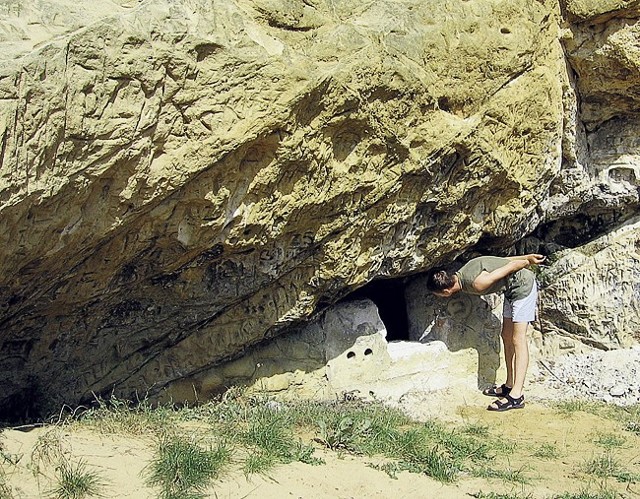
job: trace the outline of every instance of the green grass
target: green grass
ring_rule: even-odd
[[[343,450],[369,456],[379,455],[394,460],[396,464],[389,463],[378,467],[393,477],[399,470],[425,474],[445,483],[454,481],[462,470],[474,467],[478,463],[491,462],[498,453],[510,452],[510,446],[500,439],[491,439],[488,427],[474,426],[467,425],[460,430],[451,430],[435,420],[423,424],[411,423],[399,414],[373,407],[352,407],[349,413],[342,412],[318,421],[318,442],[333,450]]]
[[[595,444],[606,449],[610,449],[623,447],[626,442],[626,439],[624,435],[613,433],[604,433],[598,432],[593,440]]]
[[[102,433],[113,434],[131,434],[136,435],[159,434],[165,431],[170,424],[171,419],[177,412],[166,406],[153,406],[146,401],[137,403],[121,400],[114,397],[107,400],[96,399],[96,407],[91,408],[80,415],[78,422],[91,427]]]
[[[371,466],[393,477],[402,472],[424,474],[444,483],[455,482],[462,474],[521,485],[530,483],[526,468],[511,469],[503,458],[515,452],[515,445],[483,424],[468,424],[455,426],[434,420],[421,423],[410,420],[402,411],[374,403],[355,401],[329,402],[306,401],[298,402],[277,402],[261,395],[246,395],[240,390],[231,390],[219,400],[194,407],[173,408],[152,406],[145,403],[136,405],[116,400],[103,401],[79,417],[79,424],[88,425],[103,433],[140,434],[157,437],[158,445],[152,461],[144,471],[147,485],[156,487],[161,498],[200,498],[214,481],[227,471],[240,470],[246,475],[267,474],[275,467],[296,461],[316,465],[324,462],[314,455],[319,445],[331,451],[376,458],[381,464]],[[636,476],[625,470],[607,453],[584,464],[581,470],[596,479],[611,478],[628,483],[636,480]],[[620,410],[582,401],[558,403],[557,410],[566,414],[584,411],[629,422],[638,418],[636,409]],[[69,454],[58,434],[42,434],[32,457],[33,462],[50,463]],[[623,446],[630,437],[622,432],[596,433],[591,443],[610,450]],[[533,458],[556,459],[562,454],[554,444],[542,444],[528,451]]]
[[[633,421],[629,421],[625,424],[624,429],[627,431],[640,435],[640,420],[636,421],[635,420]]]
[[[82,460],[75,464],[64,459],[57,467],[57,484],[50,494],[54,499],[82,499],[92,497],[104,497],[103,491],[106,487],[105,483],[97,472],[86,468],[86,463]]]
[[[471,496],[480,499],[530,499],[534,497],[529,494],[525,494],[516,492],[500,493],[495,493],[493,492],[485,493],[481,491]]]
[[[223,443],[219,443],[216,447],[204,448],[195,442],[183,436],[165,436],[161,439],[156,453],[147,471],[148,475],[147,483],[151,486],[160,488],[159,498],[164,499],[193,499],[205,497],[204,492],[214,478],[219,477],[225,466],[229,464],[231,459],[231,450]]]
[[[553,460],[554,459],[558,459],[561,455],[561,454],[557,447],[553,444],[545,443],[537,447],[532,454],[532,456],[543,459]]]
[[[598,413],[598,405],[592,402],[580,399],[576,399],[574,400],[562,401],[557,403],[555,407],[557,411],[561,414],[565,416],[571,416],[577,412]]]
[[[604,402],[595,402],[578,399],[574,400],[560,402],[555,405],[556,410],[560,413],[566,416],[570,416],[577,412],[583,412],[593,414],[608,419],[619,422],[625,430],[640,434],[640,404],[629,406],[618,406],[614,404],[608,404]]]
[[[484,467],[473,469],[471,475],[479,478],[492,479],[498,479],[507,482],[522,484],[526,484],[530,483],[530,478],[526,476],[524,468],[522,468],[515,470],[507,468],[508,469],[499,469]]]
[[[632,483],[637,482],[640,478],[637,474],[633,474],[624,468],[619,461],[610,451],[585,461],[581,468],[584,473],[603,479],[614,478],[620,482]]]
[[[214,432],[228,434],[230,444],[243,450],[247,457],[243,469],[246,474],[266,472],[277,465],[299,461],[309,464],[319,464],[323,462],[313,456],[314,448],[309,444],[304,444],[296,435],[297,429],[304,426],[300,421],[301,415],[298,411],[303,405],[289,406],[258,397],[250,399],[237,398],[228,400],[209,411],[207,415]]]
[[[568,493],[568,492],[558,495],[554,495],[551,499],[620,499],[623,497],[615,491],[609,491],[605,490],[597,492],[594,492],[586,490],[582,490],[576,493]]]
[[[513,448],[502,439],[492,438],[488,427],[480,425],[467,425],[458,430],[451,430],[434,420],[425,424],[413,422],[402,412],[379,404],[353,401],[337,403],[316,402],[278,403],[259,397],[247,398],[233,394],[219,404],[200,411],[200,417],[206,417],[216,432],[233,435],[231,444],[245,450],[247,454],[243,467],[245,474],[264,473],[278,464],[300,461],[319,465],[319,460],[313,457],[313,447],[295,439],[294,434],[306,433],[315,442],[332,451],[367,456],[378,456],[390,459],[387,464],[375,467],[393,476],[401,470],[425,474],[443,482],[453,482],[462,470],[493,460],[496,454],[510,453]]]
[[[489,426],[480,424],[468,424],[461,428],[462,433],[479,437],[490,437],[490,431]]]
[[[65,456],[69,451],[65,442],[60,428],[55,426],[38,437],[31,453],[29,467],[33,475],[36,477],[41,474],[44,467],[58,463],[66,460]]]

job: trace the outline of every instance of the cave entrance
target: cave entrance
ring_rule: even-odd
[[[387,341],[409,341],[409,328],[404,280],[400,279],[382,279],[375,280],[362,287],[345,297],[342,301],[349,301],[361,299],[370,299],[376,306],[381,319],[384,324],[387,331]]]

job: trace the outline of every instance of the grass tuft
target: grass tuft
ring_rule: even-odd
[[[640,477],[626,470],[614,456],[609,451],[604,454],[593,458],[585,462],[582,467],[582,471],[590,475],[605,479],[610,478],[614,478],[620,482],[625,482],[630,483],[638,481]]]
[[[170,418],[173,412],[171,408],[160,406],[154,407],[146,401],[136,403],[112,397],[108,400],[96,399],[96,407],[89,409],[80,415],[79,422],[96,429],[101,433],[118,434],[146,435],[156,433],[161,433],[166,430],[170,422]]]
[[[553,496],[552,499],[622,499],[623,496],[614,491],[605,490],[597,492],[593,492],[588,490],[582,490],[575,493],[566,492],[562,494]]]
[[[557,447],[553,444],[545,443],[536,448],[532,454],[535,458],[536,457],[543,459],[558,459],[561,455],[561,454]]]
[[[639,435],[640,435],[640,421],[628,421],[625,426],[624,429],[627,431],[635,433]]]
[[[480,499],[531,499],[533,496],[529,494],[522,494],[517,492],[501,493],[497,493],[493,492],[485,493],[481,491],[471,496]]]
[[[515,470],[509,469],[501,469],[501,470],[485,467],[478,467],[480,468],[473,469],[471,473],[474,477],[489,479],[498,479],[509,482],[520,484],[526,484],[530,483],[530,479],[526,476],[523,468]]]
[[[369,406],[353,406],[349,409],[331,417],[327,416],[318,422],[318,442],[333,450],[346,450],[357,454],[380,455],[395,461],[376,467],[393,477],[400,471],[408,471],[416,473],[423,473],[445,483],[454,481],[462,470],[475,465],[493,460],[495,455],[508,449],[508,445],[498,439],[490,439],[488,427],[466,425],[461,431],[449,430],[440,422],[430,421],[421,425],[382,411],[377,413]]]
[[[66,460],[62,460],[61,464],[56,468],[57,480],[57,485],[51,492],[51,496],[57,499],[82,499],[90,497],[104,497],[103,491],[106,485],[100,476],[96,471],[88,470],[85,462],[81,460],[75,464]]]
[[[28,466],[31,470],[32,474],[36,477],[42,473],[42,467],[60,462],[66,462],[70,450],[64,439],[60,428],[55,426],[38,437],[31,453],[30,462]]]
[[[163,436],[160,442],[157,452],[149,466],[147,483],[151,486],[159,486],[161,490],[159,497],[163,499],[198,499],[204,497],[204,491],[209,485],[212,479],[217,478],[231,459],[231,452],[224,443],[219,443],[217,447],[204,449],[194,442],[182,436]]]
[[[610,449],[623,447],[626,442],[626,438],[622,435],[614,433],[606,433],[598,432],[593,440],[595,444],[606,449]]]
[[[571,416],[577,412],[587,412],[592,413],[598,410],[597,409],[594,403],[586,400],[580,399],[573,400],[563,401],[557,403],[555,407],[557,411],[561,414],[565,416]]]

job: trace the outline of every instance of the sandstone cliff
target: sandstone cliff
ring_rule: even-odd
[[[98,394],[154,394],[173,382],[205,370],[308,319],[373,278],[410,276],[469,251],[506,251],[514,244],[537,248],[575,247],[629,218],[638,205],[637,126],[638,2],[533,2],[521,0],[352,1],[346,0],[113,1],[13,0],[0,7],[0,137],[0,366],[3,381],[0,404],[4,411],[45,411],[63,402],[76,403]]]

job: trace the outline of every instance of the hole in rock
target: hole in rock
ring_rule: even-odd
[[[442,110],[446,112],[448,112],[451,110],[451,106],[448,98],[443,96],[443,97],[438,98],[438,107]]]
[[[380,279],[371,282],[347,296],[341,301],[346,301],[362,299],[369,299],[377,306],[380,317],[387,331],[387,341],[409,341],[409,331],[407,309],[407,305],[405,297],[405,284],[403,280],[399,279]]]
[[[351,351],[347,353],[347,358],[350,358],[348,359],[354,358],[356,354],[354,353],[356,352]]]
[[[372,354],[373,352],[373,350],[369,348],[368,348],[364,351],[364,355],[367,356]]]

